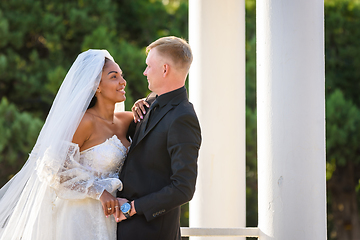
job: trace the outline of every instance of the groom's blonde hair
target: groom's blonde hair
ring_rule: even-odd
[[[188,72],[193,59],[193,58],[192,52],[190,46],[187,42],[186,40],[177,37],[171,36],[167,36],[169,37],[163,37],[155,41],[149,45],[146,49],[146,53],[148,53],[151,49],[156,48],[159,53],[163,56],[170,58],[170,59],[180,70],[184,70]]]

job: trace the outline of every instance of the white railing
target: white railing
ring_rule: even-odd
[[[259,229],[255,227],[253,228],[250,227],[246,228],[195,228],[181,227],[181,236],[183,237],[198,236],[221,236],[228,237],[232,236],[241,237],[259,237]]]

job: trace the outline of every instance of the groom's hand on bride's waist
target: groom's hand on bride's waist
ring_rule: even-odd
[[[128,202],[128,200],[124,198],[117,198],[118,202],[120,207],[116,209],[116,212],[114,213],[114,217],[116,221],[116,222],[120,222],[127,219],[124,214],[121,210],[121,206],[122,206]],[[134,205],[134,201],[131,201],[130,206],[131,204],[131,208],[129,213],[130,217],[136,214],[135,206]]]

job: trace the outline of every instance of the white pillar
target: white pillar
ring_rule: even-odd
[[[245,5],[244,0],[190,0],[189,5],[189,38],[193,53],[194,59],[190,72],[189,88],[190,100],[194,105],[200,121],[203,139],[198,162],[199,169],[198,174],[197,186],[194,198],[190,203],[190,227],[213,227],[218,228],[245,227],[245,201],[246,197],[245,176]],[[223,239],[223,237],[204,237],[200,239]]]
[[[294,240],[326,240],[326,207],[325,152],[325,85],[324,62],[324,0],[288,0],[284,1],[274,0],[259,0],[257,4],[257,66],[258,170],[258,201],[260,240],[272,239],[281,240],[289,239]]]

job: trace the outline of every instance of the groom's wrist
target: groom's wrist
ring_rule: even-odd
[[[131,200],[131,207],[130,216],[132,216],[136,214],[135,203],[134,199],[132,202]]]

